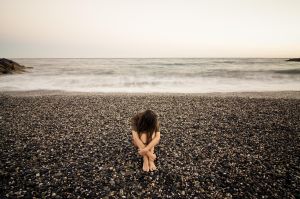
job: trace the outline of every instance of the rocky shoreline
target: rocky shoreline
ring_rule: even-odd
[[[0,93],[0,158],[1,198],[12,198],[19,197],[30,198],[34,197],[43,198],[139,198],[143,197],[184,198],[295,198],[300,197],[299,161],[300,147],[300,122],[300,99],[228,96],[166,95],[133,95],[129,94],[101,95],[58,94],[50,95],[10,95],[6,93]],[[156,111],[160,117],[162,139],[156,150],[158,171],[150,173],[141,172],[142,163],[134,148],[130,144],[129,118],[137,112],[148,108]]]
[[[4,58],[0,58],[0,75],[3,74],[9,74],[22,73],[27,71],[24,69],[31,68],[33,67],[26,67],[17,63],[17,62],[7,59]]]

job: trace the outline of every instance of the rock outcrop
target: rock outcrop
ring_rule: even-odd
[[[20,73],[25,72],[25,69],[26,67],[17,63],[13,61],[8,59],[3,58],[1,59],[0,60],[0,75],[3,74],[7,74]]]
[[[299,62],[300,62],[300,58],[294,58],[290,59],[286,60],[286,61]]]

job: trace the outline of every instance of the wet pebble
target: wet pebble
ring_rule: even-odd
[[[1,130],[0,147],[1,156],[0,173],[2,188],[1,193],[8,198],[26,197],[31,198],[154,198],[195,198],[297,198],[299,194],[299,164],[297,155],[300,150],[299,137],[300,99],[284,99],[236,97],[220,97],[189,95],[100,95],[88,94],[86,95],[64,95],[15,97],[0,95]],[[158,113],[161,124],[161,141],[155,149],[157,157],[156,165],[159,170],[148,173],[142,172],[142,161],[135,148],[131,146],[129,119],[136,113],[147,108],[152,109]]]

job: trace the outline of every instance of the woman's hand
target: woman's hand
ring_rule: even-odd
[[[147,155],[146,154],[148,151],[147,147],[146,147],[142,149],[138,149],[140,150],[138,151],[141,156]]]
[[[150,152],[148,153],[147,154],[149,158],[149,160],[154,161],[156,158],[156,154]]]

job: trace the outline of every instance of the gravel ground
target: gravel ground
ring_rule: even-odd
[[[26,197],[51,198],[152,198],[160,197],[169,198],[295,198],[300,198],[300,163],[299,159],[300,149],[300,105],[299,92],[295,99],[225,96],[170,95],[105,94],[99,95],[87,94],[83,95],[77,94],[29,95],[10,95],[0,92],[0,186],[0,198]],[[148,108],[157,112],[161,122],[161,142],[156,148],[158,171],[148,173],[142,172],[142,160],[130,143],[130,119],[134,114]]]

